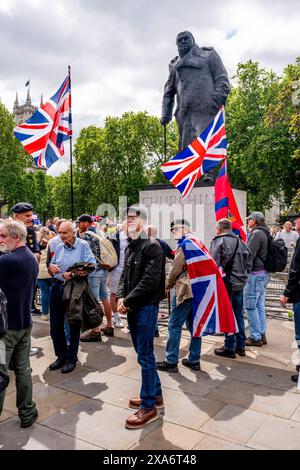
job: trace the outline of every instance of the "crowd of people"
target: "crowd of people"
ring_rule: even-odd
[[[194,337],[193,322],[194,299],[182,242],[192,234],[189,221],[182,219],[173,220],[169,229],[177,244],[174,250],[164,241],[157,238],[157,227],[147,224],[147,214],[138,206],[128,207],[113,234],[90,215],[84,213],[75,222],[56,218],[35,230],[32,222],[33,208],[30,203],[18,203],[12,208],[13,218],[0,220],[0,292],[0,314],[7,312],[7,328],[0,342],[0,415],[3,408],[5,389],[9,382],[8,370],[12,369],[16,377],[17,405],[22,428],[31,426],[39,415],[33,400],[30,357],[38,351],[31,346],[32,315],[40,315],[43,320],[50,322],[50,333],[56,358],[48,367],[51,371],[60,369],[63,374],[72,373],[78,362],[77,354],[80,342],[102,342],[102,335],[113,337],[115,328],[123,328],[126,321],[141,369],[142,383],[139,397],[131,397],[128,406],[136,411],[126,419],[125,427],[133,429],[142,427],[158,418],[157,409],[164,406],[161,384],[158,371],[178,373],[179,352],[182,329],[185,323],[191,337],[188,357],[182,359],[182,365],[194,371],[201,371],[201,337]],[[265,298],[266,288],[270,278],[268,267],[271,239],[281,239],[286,247],[293,250],[287,285],[280,299],[281,305],[293,304],[295,323],[295,337],[300,350],[300,213],[295,218],[295,231],[291,221],[285,223],[282,231],[272,235],[261,212],[252,212],[247,219],[248,238],[246,243],[233,231],[229,218],[217,221],[216,234],[209,248],[210,255],[220,270],[231,303],[238,329],[236,334],[225,334],[224,345],[214,350],[215,355],[232,359],[245,356],[247,347],[262,347],[267,345]],[[168,321],[168,337],[164,362],[155,362],[154,339],[158,334],[158,322],[159,304],[166,296],[172,308]],[[41,296],[41,312],[34,302],[37,286]],[[166,276],[166,258],[172,260],[172,266]],[[246,338],[244,311],[248,320],[249,334]],[[298,382],[298,373],[291,379]],[[103,314],[107,321],[102,324]]]

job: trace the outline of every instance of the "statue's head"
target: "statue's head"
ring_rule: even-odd
[[[177,35],[176,42],[178,49],[179,55],[181,58],[189,52],[195,43],[195,40],[193,36],[190,32],[186,31],[182,32],[181,32]]]

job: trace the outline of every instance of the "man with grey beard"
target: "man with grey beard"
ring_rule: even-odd
[[[35,257],[26,245],[27,231],[24,224],[14,221],[0,221],[0,251],[6,255],[0,257],[0,287],[7,299],[8,329],[7,333],[0,341],[0,370],[1,374],[7,374],[9,364],[12,365],[16,378],[17,397],[16,402],[19,417],[23,428],[31,426],[37,418],[38,414],[35,404],[32,400],[32,380],[29,356],[30,350],[30,336],[32,324],[31,313],[31,306],[38,275],[38,263]],[[5,391],[0,392],[0,414],[2,413]]]

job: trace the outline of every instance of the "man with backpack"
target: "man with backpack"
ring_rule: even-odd
[[[101,240],[100,236],[96,233],[91,216],[87,214],[83,214],[78,219],[78,236],[88,242],[95,258],[96,264],[96,269],[94,273],[90,274],[88,279],[89,285],[96,299],[102,302],[106,318],[106,326],[101,331],[100,326],[81,334],[80,339],[85,342],[94,342],[101,341],[101,332],[106,335],[112,337],[114,336],[114,330],[112,322],[112,312],[111,305],[108,298],[107,281],[108,269],[113,266],[106,265],[104,266],[102,262],[102,251],[104,248],[103,244],[112,244],[109,240],[105,239]],[[117,256],[113,247],[111,247],[115,255],[115,261],[117,264]]]
[[[224,218],[217,221],[216,232],[216,237],[211,241],[210,252],[217,265],[222,270],[223,278],[234,312],[239,331],[238,333],[230,335],[225,335],[225,342],[223,347],[214,349],[215,355],[231,358],[236,358],[236,353],[241,356],[245,356],[245,344],[246,340],[243,313],[243,292],[248,276],[250,253],[244,242],[236,235],[232,231],[232,226],[229,219]]]

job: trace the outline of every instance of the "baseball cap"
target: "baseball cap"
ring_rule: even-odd
[[[265,217],[263,213],[257,211],[253,211],[247,218],[246,216],[246,220],[252,219],[259,223],[261,223],[265,221]]]
[[[92,223],[93,221],[92,222],[92,217],[90,215],[86,214],[81,214],[83,215],[79,216],[77,220],[75,221],[79,223],[80,222],[87,222]]]
[[[16,204],[12,207],[12,212],[17,214],[26,212],[34,210],[32,204],[25,202],[20,202]]]

